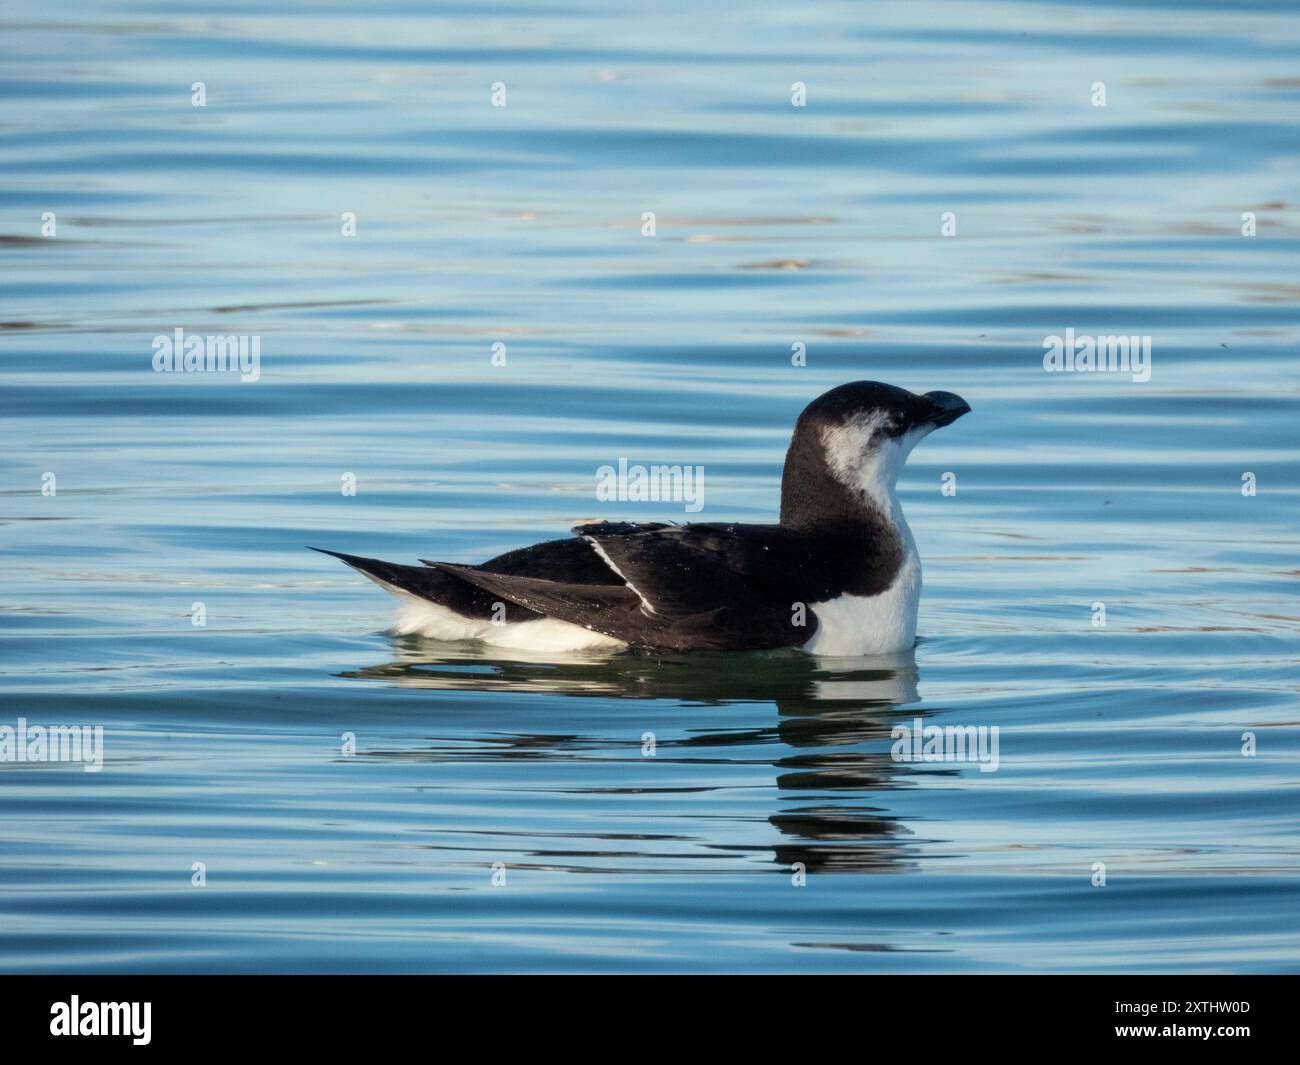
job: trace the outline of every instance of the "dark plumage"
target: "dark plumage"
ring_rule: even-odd
[[[806,644],[819,628],[814,605],[840,599],[868,602],[894,585],[912,543],[892,498],[893,480],[914,439],[963,415],[970,407],[951,393],[916,394],[877,382],[859,382],[838,387],[811,403],[798,419],[784,465],[780,524],[692,523],[596,523],[574,527],[575,539],[549,541],[510,552],[477,566],[430,561],[414,567],[326,551],[399,593],[436,603],[464,619],[498,618],[508,624],[548,618],[570,623],[638,647],[671,650],[741,650]]]

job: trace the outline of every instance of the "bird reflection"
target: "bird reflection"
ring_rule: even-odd
[[[781,835],[770,860],[787,870],[801,862],[807,872],[883,872],[903,869],[918,857],[907,827],[869,801],[871,795],[899,786],[908,767],[890,759],[890,730],[897,721],[919,717],[916,663],[911,653],[887,658],[821,659],[790,651],[732,654],[666,655],[634,652],[538,657],[492,648],[438,644],[407,637],[394,640],[395,660],[343,674],[347,677],[430,690],[556,694],[566,697],[674,701],[690,708],[773,702],[776,712],[772,727],[741,728],[724,713],[703,721],[692,715],[688,737],[659,741],[659,756],[722,748],[780,745],[772,764],[777,788],[791,802],[766,818]],[[481,741],[494,757],[546,757],[561,749],[608,748],[608,738],[574,735],[494,733]],[[410,757],[412,752],[391,752],[392,757]]]

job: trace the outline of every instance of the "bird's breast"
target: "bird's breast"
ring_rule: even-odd
[[[803,648],[807,653],[831,656],[850,656],[890,654],[911,649],[915,642],[918,607],[921,587],[921,567],[915,550],[909,550],[905,556],[893,580],[885,590],[875,595],[844,594],[810,606],[818,624],[817,630]]]

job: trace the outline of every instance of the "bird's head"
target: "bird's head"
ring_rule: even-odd
[[[937,428],[947,426],[971,410],[970,405],[954,393],[939,391],[917,394],[881,382],[863,381],[842,385],[823,394],[804,409],[797,422],[787,456],[782,489],[782,524],[798,527],[845,519],[838,512],[867,504],[887,512],[893,507],[893,492],[900,472],[915,444]]]

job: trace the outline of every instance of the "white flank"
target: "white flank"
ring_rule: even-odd
[[[550,618],[539,618],[521,622],[495,623],[487,619],[467,618],[442,605],[412,595],[378,578],[364,574],[400,600],[393,625],[389,631],[392,635],[416,635],[444,642],[478,641],[488,646],[544,652],[564,652],[598,648],[619,649],[627,646],[625,642],[578,625]]]

